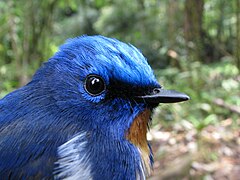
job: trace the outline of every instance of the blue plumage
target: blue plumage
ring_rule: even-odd
[[[159,92],[152,91],[160,88],[151,68],[142,54],[134,46],[123,43],[117,40],[100,36],[81,36],[67,41],[54,56],[49,59],[36,73],[31,81],[25,86],[5,96],[0,102],[0,175],[5,179],[14,179],[18,178],[27,179],[61,179],[65,178],[80,179],[145,179],[146,167],[151,165],[151,150],[146,146],[145,142],[133,134],[142,135],[133,124],[134,120],[147,123],[150,117],[141,115],[147,108],[150,112],[160,101],[162,97],[158,96]],[[148,165],[144,164],[145,151],[148,155]],[[182,100],[188,100],[186,96],[180,94]],[[149,98],[148,94],[155,97]]]

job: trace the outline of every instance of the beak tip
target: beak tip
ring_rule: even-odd
[[[178,94],[178,96],[165,98],[168,99],[162,103],[176,103],[190,100],[190,97],[188,95],[184,94],[180,93],[182,94]]]
[[[185,101],[187,101],[191,99],[188,95],[184,94],[183,99]]]
[[[168,95],[169,103],[176,103],[190,100],[191,98],[187,95],[186,94],[171,90],[168,92],[171,92],[170,95],[169,97]]]

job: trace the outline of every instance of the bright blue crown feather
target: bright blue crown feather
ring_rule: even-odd
[[[156,84],[154,75],[151,68],[148,64],[146,59],[138,49],[131,45],[121,42],[117,39],[113,39],[101,36],[81,36],[73,39],[69,39],[64,45],[60,46],[59,52],[58,52],[50,59],[60,61],[66,59],[72,59],[76,64],[79,68],[86,69],[85,74],[81,74],[84,78],[87,74],[98,74],[104,77],[107,83],[110,78],[113,78],[123,82],[135,85],[148,85],[152,83]]]

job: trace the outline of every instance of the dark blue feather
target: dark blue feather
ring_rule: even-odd
[[[146,108],[146,104],[134,102],[131,98],[131,89],[127,89],[121,93],[121,86],[131,88],[140,91],[149,87],[159,87],[151,69],[143,55],[134,46],[123,43],[115,39],[112,39],[101,36],[83,36],[68,40],[65,44],[61,46],[58,52],[36,72],[31,82],[25,86],[9,94],[0,101],[0,177],[13,179],[20,178],[25,179],[34,178],[38,179],[40,178],[51,179],[58,174],[61,170],[58,163],[59,157],[58,148],[65,143],[81,132],[85,133],[84,139],[78,139],[79,143],[86,142],[83,154],[88,154],[88,162],[91,167],[91,177],[94,179],[136,179],[138,173],[141,174],[141,168],[139,165],[141,158],[137,148],[125,138],[125,134],[136,116]],[[104,80],[107,86],[112,88],[98,96],[92,96],[85,91],[84,86],[85,77],[90,74],[95,74],[101,76]],[[108,96],[111,90],[112,95]]]

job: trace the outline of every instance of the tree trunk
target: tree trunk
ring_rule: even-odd
[[[174,67],[181,69],[181,64],[179,61],[179,59],[176,50],[176,46],[177,44],[176,39],[178,32],[177,33],[179,26],[178,28],[179,20],[179,12],[180,10],[179,5],[180,5],[178,1],[176,0],[169,0],[167,3],[167,35],[169,51],[168,50],[168,55],[171,59],[171,66]]]
[[[36,1],[28,0],[26,1],[9,1],[8,4],[10,10],[9,15],[8,25],[10,37],[11,47],[14,55],[14,59],[16,71],[16,78],[19,82],[18,86],[22,86],[26,84],[29,80],[29,69],[32,67],[29,65],[40,63],[44,60],[44,54],[48,54],[45,52],[49,51],[49,44],[46,42],[52,29],[53,19],[53,13],[58,1],[57,0],[47,1]],[[23,9],[20,14],[16,14],[15,7],[22,7]],[[15,20],[18,15],[20,20],[17,24]]]
[[[177,13],[179,10],[179,4],[177,0],[169,0],[167,4],[167,32],[169,44],[170,47],[174,46],[176,44],[175,40],[176,42],[176,30]]]
[[[185,3],[185,16],[184,33],[188,51],[189,58],[193,61],[193,60],[198,61],[204,61],[204,49],[203,34],[202,23],[204,7],[204,0],[186,0]]]
[[[8,1],[9,15],[8,13],[9,17],[7,24],[8,23],[9,34],[11,47],[14,55],[14,65],[16,70],[16,74],[18,77],[21,76],[21,60],[22,54],[19,47],[20,43],[19,44],[19,39],[17,29],[16,16],[14,11],[13,10],[14,6],[14,2],[10,1]]]
[[[236,0],[236,21],[237,19],[236,24],[236,38],[237,36],[236,41],[236,63],[239,70],[240,70],[240,0]]]

